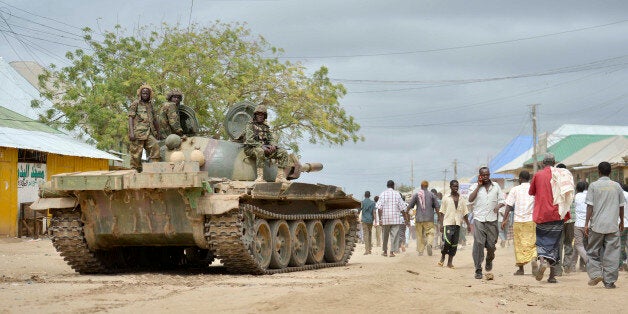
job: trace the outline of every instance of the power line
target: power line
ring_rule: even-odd
[[[278,57],[281,59],[314,59],[337,58],[371,57],[381,56],[398,55],[422,53],[439,52],[453,50],[473,48],[494,45],[523,41],[554,36],[598,28],[600,28],[628,22],[628,19],[625,19],[609,23],[574,29],[570,30],[527,37],[508,40],[491,42],[474,44],[432,49],[408,51],[402,52],[377,53],[367,54],[340,55],[318,56],[294,56]]]
[[[379,84],[412,85],[417,85],[419,84],[428,85],[459,84],[463,84],[514,79],[570,73],[593,70],[618,66],[622,66],[628,64],[624,62],[625,63],[608,64],[608,62],[620,60],[628,57],[628,55],[623,55],[621,56],[598,60],[576,65],[552,69],[541,72],[527,73],[508,76],[483,78],[463,79],[433,80],[375,80],[353,79],[339,79],[331,78],[331,80],[346,84],[375,83]]]
[[[380,115],[371,118],[367,117],[359,119],[362,121],[365,120],[373,120],[375,119],[380,120],[384,118],[394,118],[411,115],[424,115],[430,113],[457,110],[468,109],[472,107],[477,108],[486,106],[496,102],[505,100],[526,95],[533,94],[548,90],[585,79],[602,73],[608,73],[605,71],[602,71],[590,74],[571,80],[548,86],[541,88],[518,93],[512,95],[504,96],[492,99],[477,102],[469,104],[465,104],[449,107],[426,110],[422,110],[421,112],[413,113],[408,113],[389,115],[384,116]]]
[[[32,58],[41,64],[41,60],[36,57],[34,53],[20,38],[16,37],[17,40]],[[0,15],[0,19],[6,24],[9,29],[11,33],[15,34],[11,26],[6,19],[1,13]],[[18,57],[25,65],[27,69],[31,74],[35,76],[36,75],[29,65],[18,55]],[[2,29],[0,29],[0,32],[3,32],[3,35],[7,41],[8,43],[8,39],[4,34],[4,33]]]
[[[67,26],[73,28],[80,30],[82,30],[81,28],[74,26],[70,24],[65,23],[65,22],[54,19],[44,16],[36,14],[31,12],[14,6],[9,4],[4,1],[0,1],[0,3],[1,3],[7,6],[34,16],[48,20]]]
[[[36,32],[50,35],[55,36],[66,39],[77,41],[83,41],[83,39],[81,38],[75,38],[58,34],[51,32],[45,31],[40,29],[32,28],[15,24],[8,23],[8,20],[4,22],[9,26],[28,30]]]
[[[68,44],[52,40],[42,38],[24,34],[15,32],[11,32],[14,34],[18,36],[21,36],[31,38],[33,39],[51,43],[57,44],[65,46],[70,47],[81,49],[85,49],[86,47],[77,46],[77,45]],[[6,29],[0,29],[0,32],[2,32],[6,31]]]
[[[484,117],[477,119],[466,120],[458,121],[451,121],[436,123],[415,124],[413,125],[397,125],[399,124],[393,125],[372,125],[364,126],[364,128],[387,128],[391,129],[419,127],[451,125],[454,124],[456,125],[464,123],[476,122],[490,120],[501,119],[505,117],[520,116],[518,112],[517,114],[511,114],[498,116],[488,117]]]

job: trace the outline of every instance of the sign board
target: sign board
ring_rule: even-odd
[[[18,163],[18,180],[17,184],[18,188],[18,203],[34,202],[38,197],[38,193],[39,185],[45,183],[46,179],[46,163]]]

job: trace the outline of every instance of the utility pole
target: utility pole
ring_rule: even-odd
[[[453,179],[456,180],[457,180],[457,159],[454,159],[453,165],[454,167],[454,175]]]
[[[445,195],[446,183],[447,179],[447,175],[448,169],[444,169],[444,175],[443,188],[442,192],[444,196]]]
[[[538,143],[537,134],[537,119],[536,110],[537,104],[532,104],[531,107],[532,128],[533,136],[533,173],[536,173],[538,168],[537,159],[537,147]]]

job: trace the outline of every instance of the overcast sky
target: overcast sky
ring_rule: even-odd
[[[414,182],[417,186],[421,180],[443,180],[447,168],[447,180],[452,178],[454,158],[458,160],[458,177],[472,176],[517,135],[531,135],[530,104],[539,104],[538,128],[540,132],[550,132],[565,123],[583,124],[626,125],[628,90],[626,86],[628,75],[628,1],[337,1],[184,1],[95,1],[75,0],[53,1],[22,1],[0,0],[1,16],[0,56],[9,61],[34,59],[41,63],[62,65],[65,51],[84,45],[67,33],[81,34],[79,28],[88,26],[95,30],[110,30],[117,22],[130,30],[147,24],[196,22],[209,25],[216,20],[227,22],[246,22],[252,32],[263,36],[274,46],[284,48],[286,60],[302,62],[311,72],[325,65],[332,79],[347,86],[348,94],[340,102],[362,127],[360,133],[367,140],[356,144],[348,143],[341,147],[303,144],[301,160],[322,162],[326,168],[320,173],[303,175],[299,181],[340,185],[360,199],[366,189],[378,195],[389,178],[409,186],[411,177],[410,164],[414,162]],[[7,25],[27,43],[28,49],[14,38]],[[44,30],[52,34],[35,32],[27,28]]]

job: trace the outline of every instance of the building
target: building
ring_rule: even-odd
[[[0,57],[0,85],[3,91],[0,95],[0,235],[11,236],[16,236],[18,232],[18,220],[24,218],[20,216],[22,209],[37,198],[39,184],[48,180],[55,174],[70,172],[97,170],[108,170],[110,162],[122,160],[114,155],[99,150],[87,144],[74,139],[63,133],[35,120],[45,110],[41,108],[31,108],[30,104],[33,99],[39,98],[39,91],[5,62]]]
[[[567,124],[562,126],[548,136],[542,136],[537,147],[537,162],[541,161],[545,152],[553,153],[557,163],[564,163],[574,176],[574,180],[592,182],[598,179],[597,166],[601,161],[610,162],[613,168],[611,179],[628,185],[628,126],[582,125]],[[532,141],[523,141],[515,139],[497,156],[509,156],[501,159],[502,166],[494,172],[516,175],[522,170],[533,171]],[[523,153],[506,154],[510,151],[522,152]],[[517,147],[513,148],[513,142]]]
[[[20,213],[23,208],[37,199],[39,185],[48,180],[52,175],[69,172],[100,170],[109,170],[109,160],[121,160],[108,153],[100,151],[89,145],[78,141],[52,128],[0,106],[0,235],[17,236],[18,219],[22,219]]]

